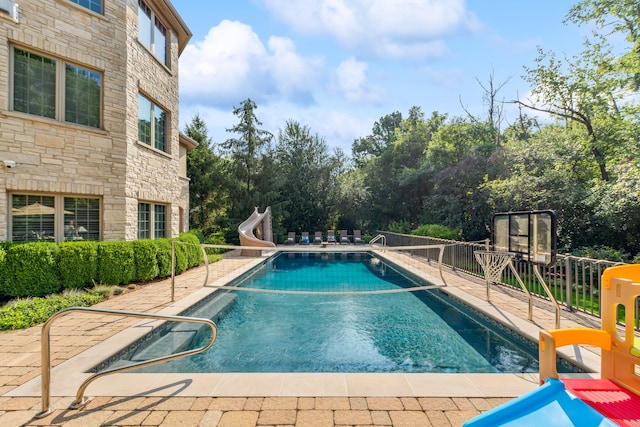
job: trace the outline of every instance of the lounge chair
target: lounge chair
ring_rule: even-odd
[[[337,244],[337,242],[335,234],[335,230],[328,230],[327,235],[327,243]]]
[[[299,242],[300,245],[309,245],[309,233],[307,232],[302,232],[301,235]]]
[[[316,230],[313,242],[313,244],[317,244],[317,245],[321,244],[323,240],[322,237],[322,232]]]
[[[354,244],[364,244],[365,242],[363,238],[362,239],[361,231],[359,230],[354,230],[353,234]]]
[[[340,233],[340,244],[351,244],[351,242],[348,236],[347,231],[348,230],[341,230]]]
[[[295,243],[295,232],[290,232],[289,231],[288,236],[284,242],[285,245],[291,245]]]

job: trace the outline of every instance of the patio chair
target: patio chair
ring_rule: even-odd
[[[327,243],[337,244],[337,242],[335,234],[335,230],[328,230],[327,235]]]
[[[362,238],[361,231],[359,230],[354,230],[353,234],[354,244],[365,244],[365,240]]]
[[[317,245],[321,244],[323,240],[322,237],[322,232],[316,230],[313,242],[313,244],[317,244]]]
[[[341,230],[340,233],[340,244],[351,244],[351,242],[348,236],[347,231],[348,230]]]
[[[299,242],[300,245],[309,245],[309,233],[307,232],[302,232],[301,235]]]
[[[295,243],[295,232],[288,232],[288,235],[285,241],[284,242],[285,245],[291,245]]]

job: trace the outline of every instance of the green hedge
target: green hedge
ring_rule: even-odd
[[[97,278],[100,283],[114,285],[131,283],[135,277],[135,263],[133,246],[131,242],[119,241],[98,242],[98,252],[99,258]]]
[[[77,289],[90,287],[96,282],[107,285],[127,284],[136,281],[145,281],[171,276],[171,238],[153,240],[94,242],[72,242],[56,243],[52,242],[0,243],[0,298],[17,298],[43,296],[58,292],[63,289]],[[176,259],[175,272],[178,274],[203,263],[203,255],[197,233],[181,233],[176,244]]]
[[[157,257],[158,247],[153,242],[153,240],[140,240],[132,242],[132,245],[134,253],[135,265],[135,281],[149,281],[159,276],[159,270]]]
[[[4,280],[6,268],[6,252],[4,248],[5,247],[0,246],[0,298],[7,296],[5,293],[4,284],[5,278]]]
[[[59,270],[59,258],[60,248],[57,243],[49,242],[39,242],[30,244],[12,245],[7,249],[5,263],[3,289],[2,293],[10,297],[42,296],[58,292],[62,288]]]
[[[152,241],[155,245],[157,250],[156,255],[156,259],[159,271],[158,277],[162,278],[167,277],[171,275],[171,239],[164,238],[162,239],[157,239]]]
[[[98,260],[98,246],[97,242],[66,242],[60,244],[60,259],[59,264],[60,274],[62,281],[62,287],[66,289],[79,289],[88,287],[92,285],[97,276]]]

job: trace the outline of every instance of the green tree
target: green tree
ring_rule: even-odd
[[[255,176],[258,172],[261,154],[264,154],[273,138],[271,133],[257,127],[262,125],[255,115],[256,105],[249,97],[247,100],[241,102],[241,106],[233,108],[233,114],[239,118],[239,123],[226,131],[238,134],[239,138],[230,138],[221,145],[224,151],[230,155],[234,162],[236,178],[240,181],[245,183],[245,188],[246,194],[250,199],[252,195],[252,183]]]
[[[330,219],[330,215],[336,190],[335,176],[332,171],[339,166],[336,157],[330,155],[327,145],[323,139],[317,135],[312,135],[310,128],[290,119],[283,129],[279,130],[274,154],[279,173],[279,190],[283,198],[282,226],[289,231],[317,231],[326,229]]]
[[[219,219],[225,215],[228,201],[228,191],[227,166],[224,160],[213,152],[211,140],[208,136],[207,125],[197,113],[186,127],[185,134],[198,143],[197,147],[187,153],[187,175],[190,179],[189,191],[190,201],[189,216],[191,228],[200,229],[206,236],[220,230]]]

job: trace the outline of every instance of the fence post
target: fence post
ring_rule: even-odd
[[[567,311],[573,311],[572,302],[572,281],[573,283],[572,277],[571,258],[571,254],[565,254],[565,276],[566,298]]]

